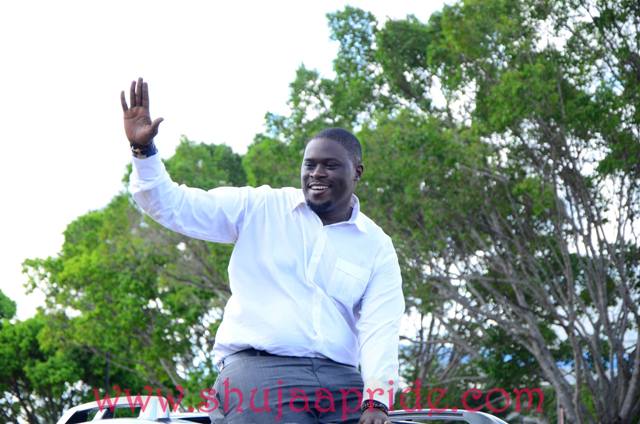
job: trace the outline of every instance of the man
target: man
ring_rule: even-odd
[[[139,79],[130,86],[130,106],[121,92],[125,131],[134,155],[130,189],[137,203],[154,219],[168,228],[186,235],[208,241],[235,244],[229,265],[231,296],[225,308],[223,320],[216,335],[214,354],[221,370],[215,385],[215,400],[228,423],[318,423],[341,422],[381,424],[387,421],[388,407],[398,380],[398,342],[399,324],[404,308],[399,265],[391,240],[381,229],[361,212],[354,190],[363,173],[360,144],[349,131],[336,128],[323,131],[307,143],[301,168],[301,189],[260,187],[222,187],[207,191],[177,185],[171,180],[158,156],[153,140],[162,118],[150,121],[148,84]]]

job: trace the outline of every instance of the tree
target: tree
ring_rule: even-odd
[[[4,422],[16,422],[23,420],[33,423],[55,422],[64,410],[81,400],[80,391],[73,387],[73,382],[77,382],[81,367],[78,356],[72,351],[59,350],[49,344],[46,339],[46,317],[39,314],[29,319],[13,323],[5,321],[0,330],[0,361],[3,365],[0,370],[0,392],[4,395],[0,399],[0,419]]]
[[[0,320],[8,320],[14,317],[16,312],[16,306],[15,302],[8,297],[0,290]]]
[[[466,148],[440,161],[434,147],[443,137],[431,136],[413,150],[413,160],[397,168],[401,178],[391,177],[390,191],[403,187],[404,199],[392,201],[386,214],[404,231],[401,247],[407,266],[428,289],[429,306],[456,343],[478,353],[497,329],[535,358],[542,375],[553,387],[560,405],[571,422],[636,422],[639,415],[640,366],[637,255],[638,241],[633,223],[638,209],[637,160],[638,132],[636,52],[638,7],[626,2],[576,2],[555,4],[500,1],[468,1],[446,7],[421,28],[415,20],[390,24],[381,31],[380,38],[403,39],[408,46],[424,37],[425,61],[412,64],[410,58],[389,48],[380,55],[393,65],[388,81],[398,80],[402,65],[429,74],[423,81],[440,81],[447,101],[441,114],[444,135],[453,126],[453,138],[466,139],[479,156]],[[377,138],[379,126],[367,136],[377,144],[389,143],[390,137]],[[411,178],[414,173],[424,177],[423,199],[418,196],[420,183]],[[565,45],[544,41],[564,37]],[[407,89],[400,92],[409,98],[415,92]],[[435,166],[422,169],[420,160]],[[373,186],[386,192],[386,185]]]
[[[302,149],[297,149],[295,145],[285,143],[279,140],[263,135],[258,135],[242,159],[242,164],[247,176],[248,184],[252,186],[269,185],[275,187],[294,187],[300,185],[300,175],[299,171],[302,155],[301,156]]]
[[[226,269],[231,247],[197,241],[165,230],[138,211],[127,194],[119,194],[104,209],[81,216],[67,227],[62,252],[56,257],[24,261],[32,287],[38,287],[46,293],[49,331],[65,348],[89,353],[96,366],[104,371],[102,380],[91,382],[109,393],[116,384],[123,389],[145,393],[145,386],[161,389],[165,393],[180,386],[197,390],[186,394],[185,405],[196,400],[199,390],[211,386],[216,375],[211,354],[213,341],[223,305],[229,294]],[[243,185],[246,181],[240,158],[226,146],[196,144],[183,139],[175,155],[165,164],[176,181],[194,186]],[[87,384],[91,374],[81,373],[79,378]]]

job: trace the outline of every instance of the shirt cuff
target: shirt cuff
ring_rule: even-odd
[[[157,149],[154,142],[152,140],[150,144],[144,145],[130,144],[130,146],[132,153],[135,158],[143,159],[156,155]]]
[[[363,402],[371,399],[382,403],[387,406],[388,410],[392,408],[393,402],[393,397],[397,388],[397,383],[392,381],[390,385],[389,381],[384,382],[379,380],[366,380],[364,383]]]

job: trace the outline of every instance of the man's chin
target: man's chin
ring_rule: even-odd
[[[316,213],[316,214],[321,215],[331,210],[333,205],[331,201],[329,201],[322,203],[315,203],[307,199],[306,202],[310,209]]]

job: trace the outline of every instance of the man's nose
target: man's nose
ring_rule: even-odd
[[[311,174],[312,177],[317,177],[326,176],[326,171],[325,167],[321,164],[318,164],[312,169]]]

